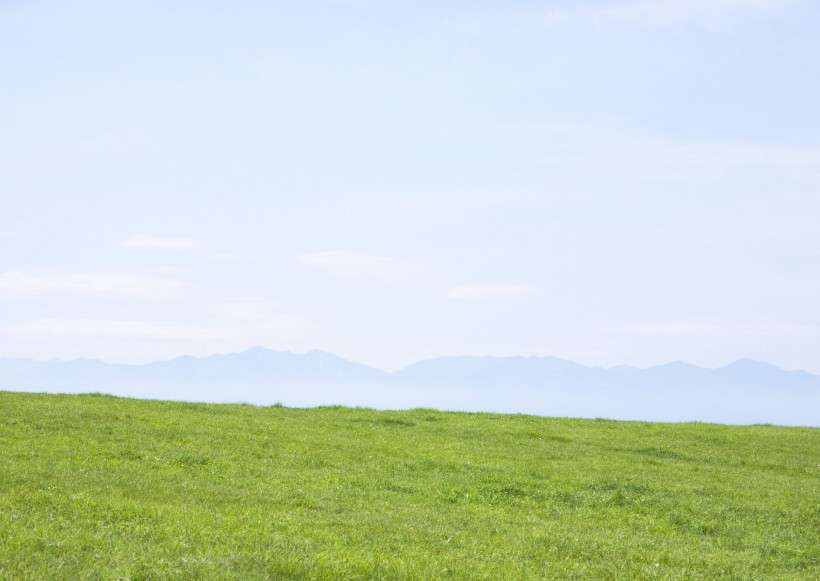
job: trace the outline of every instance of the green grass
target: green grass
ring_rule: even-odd
[[[355,579],[360,578],[563,579],[716,579],[820,579],[820,429],[698,424],[667,424],[543,418],[517,415],[446,413],[430,410],[391,412],[333,407],[309,409],[141,401],[103,397],[0,393],[0,578],[116,579],[235,578]]]

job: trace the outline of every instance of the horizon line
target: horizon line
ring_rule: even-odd
[[[244,354],[253,351],[264,351],[272,353],[288,354],[301,357],[313,354],[327,355],[339,358],[347,362],[366,367],[388,374],[392,374],[422,362],[444,359],[466,358],[473,359],[551,359],[592,369],[610,370],[623,367],[646,370],[680,364],[704,370],[718,370],[733,366],[739,363],[748,362],[766,365],[785,372],[800,372],[820,376],[803,368],[793,369],[787,369],[766,361],[747,357],[743,357],[715,367],[709,367],[692,363],[678,359],[658,364],[644,366],[622,363],[608,366],[600,365],[589,365],[552,355],[507,355],[503,356],[493,355],[443,355],[416,360],[409,364],[392,371],[386,371],[378,367],[345,358],[334,353],[314,348],[302,353],[287,350],[270,348],[259,345],[255,345],[245,349],[227,352],[215,352],[208,355],[199,356],[188,354],[182,354],[165,359],[152,360],[141,363],[119,363],[105,360],[100,358],[81,356],[68,359],[52,358],[45,360],[28,357],[8,357],[0,356],[0,359],[26,360],[41,364],[60,363],[70,363],[78,361],[98,362],[108,365],[135,367],[160,363],[167,363],[186,358],[202,360],[214,357],[225,357]]]

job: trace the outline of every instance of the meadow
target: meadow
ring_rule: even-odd
[[[131,400],[97,395],[49,395],[0,392],[0,578],[5,579],[371,579],[820,579],[820,429],[706,424],[668,424],[417,410],[393,411],[335,407],[306,409]]]

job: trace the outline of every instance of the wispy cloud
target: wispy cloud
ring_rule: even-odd
[[[153,248],[175,250],[191,250],[199,248],[201,246],[200,242],[194,239],[186,238],[156,237],[158,236],[137,235],[121,241],[121,245],[126,248],[132,249]]]
[[[249,322],[259,322],[281,314],[283,306],[270,298],[252,297],[228,297],[209,300],[197,306],[209,315],[213,315],[233,321]]]
[[[141,274],[110,272],[81,273],[43,275],[33,275],[15,271],[8,271],[0,275],[0,293],[13,296],[28,296],[57,293],[72,294],[103,295],[137,298],[168,298],[176,295],[190,284],[181,281]]]
[[[704,336],[713,337],[717,336],[764,337],[787,336],[797,336],[817,334],[819,329],[806,325],[795,325],[766,322],[705,321],[671,321],[651,324],[627,326],[618,330],[641,335],[679,336]]]
[[[445,290],[445,296],[452,299],[459,300],[478,300],[504,298],[515,298],[526,297],[534,295],[536,291],[534,287],[522,285],[496,284],[479,284],[475,285],[462,285],[449,288]]]
[[[240,260],[239,256],[233,253],[224,252],[212,254],[209,259],[215,262],[235,262]]]
[[[20,336],[106,337],[113,338],[147,338],[164,339],[217,338],[222,336],[223,331],[217,328],[185,325],[176,325],[150,321],[132,321],[93,319],[39,319],[1,328],[0,333],[7,335]]]
[[[594,6],[578,3],[575,7],[551,9],[535,20],[547,23],[618,24],[633,24],[645,26],[664,26],[682,24],[696,24],[711,25],[746,15],[751,16],[764,15],[786,9],[794,5],[796,0],[614,0]]]
[[[358,279],[370,279],[390,281],[402,281],[417,280],[424,277],[430,273],[430,269],[425,265],[419,262],[402,258],[364,254],[341,251],[328,251],[302,254],[295,257],[296,261],[302,265],[318,269],[326,275],[339,278]]]

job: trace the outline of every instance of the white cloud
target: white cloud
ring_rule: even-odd
[[[549,11],[541,21],[548,23],[581,23],[585,24],[612,23],[634,24],[648,26],[661,26],[690,23],[710,25],[745,15],[764,15],[786,9],[795,4],[794,0],[619,0],[596,6],[578,4],[573,8],[561,8]]]
[[[217,262],[235,262],[240,260],[239,256],[233,253],[225,252],[218,253],[210,255],[210,260]]]
[[[642,335],[693,336],[712,336],[766,337],[783,336],[799,336],[816,334],[819,329],[805,325],[795,325],[758,322],[708,321],[672,321],[652,324],[628,326],[618,330]]]
[[[10,230],[6,230],[0,229],[0,238],[9,238],[14,237],[16,236],[16,232]]]
[[[49,275],[31,275],[16,271],[9,271],[0,275],[0,293],[13,296],[28,296],[54,293],[100,295],[108,295],[137,298],[167,298],[176,295],[189,285],[183,282],[149,275],[113,272],[80,273]]]
[[[202,245],[197,240],[186,238],[175,238],[138,235],[120,241],[121,245],[126,248],[132,249],[147,248],[154,248],[176,250],[192,250],[200,247]]]
[[[297,312],[287,310],[284,305],[265,297],[245,296],[247,297],[226,297],[208,300],[195,305],[196,309],[204,314],[206,319],[221,328],[223,333],[222,338],[232,341],[235,346],[238,342],[245,345],[270,345],[274,343],[281,348],[289,349],[298,344],[315,347],[313,340],[320,331],[316,323]]]
[[[68,359],[79,357],[92,357],[110,361],[140,363],[176,357],[183,354],[205,356],[221,352],[240,351],[256,345],[283,350],[311,350],[321,343],[322,335],[314,324],[293,313],[258,313],[251,318],[251,313],[233,313],[229,307],[227,314],[237,317],[201,318],[186,321],[98,319],[94,318],[47,318],[23,320],[0,327],[0,341],[6,351],[30,358],[32,348],[49,357]]]
[[[200,309],[209,314],[232,320],[247,321],[256,321],[265,320],[281,313],[282,305],[270,299],[262,297],[230,297],[210,300],[199,305]]]
[[[208,327],[181,325],[172,325],[160,322],[144,321],[132,321],[89,319],[38,319],[2,328],[0,332],[5,335],[24,336],[106,337],[111,338],[141,338],[164,339],[218,338],[222,336],[222,329]]]
[[[478,300],[502,298],[515,298],[526,297],[534,295],[536,291],[534,287],[522,285],[494,284],[480,284],[476,285],[462,285],[449,288],[445,290],[445,296],[452,299],[461,300]]]
[[[332,277],[355,279],[374,279],[390,281],[402,281],[417,280],[424,277],[430,273],[430,269],[425,265],[416,261],[393,257],[371,255],[341,251],[328,251],[302,254],[295,257],[296,261],[303,265],[315,268]]]

